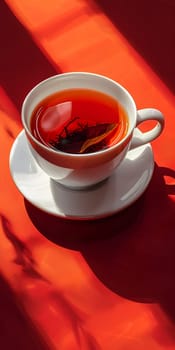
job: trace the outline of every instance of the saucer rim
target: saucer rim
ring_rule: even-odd
[[[26,197],[24,193],[21,189],[17,182],[13,173],[11,163],[12,163],[13,155],[17,146],[16,146],[19,138],[25,136],[25,131],[26,130],[22,129],[17,136],[14,141],[11,148],[9,158],[9,167],[11,176],[14,183],[16,187],[20,193],[23,197],[24,201],[26,200],[30,203],[35,207],[45,213],[64,220],[77,221],[93,221],[107,218],[115,215],[126,209],[135,203],[143,194],[146,190],[152,178],[154,171],[155,165],[154,156],[151,144],[149,142],[148,144],[142,146],[149,146],[151,155],[151,164],[149,170],[149,175],[147,178],[147,180],[144,185],[141,189],[133,199],[133,200],[126,202],[126,204],[119,208],[115,210],[109,211],[102,214],[86,215],[88,216],[82,215],[65,215],[64,213],[58,212],[59,213],[54,212],[47,207],[43,207],[39,205],[39,202],[35,203],[35,200],[32,200]],[[44,171],[36,164],[37,167],[40,171],[42,173],[48,178],[50,177],[46,174],[44,174]],[[76,191],[75,190],[67,188],[66,187],[59,184],[58,185],[62,186],[63,190],[74,191]],[[88,191],[88,189],[83,189],[84,193]],[[140,132],[141,132],[137,127],[136,129]],[[107,178],[104,182],[108,181],[108,179]],[[128,152],[132,152],[132,149],[131,151]]]

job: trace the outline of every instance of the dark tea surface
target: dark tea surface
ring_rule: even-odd
[[[95,90],[83,89],[72,89],[68,90],[64,90],[51,95],[42,101],[33,112],[31,120],[31,130],[33,135],[41,142],[47,146],[63,152],[72,153],[90,153],[105,149],[117,143],[126,135],[128,128],[128,118],[126,113],[122,106],[114,99],[110,96]]]

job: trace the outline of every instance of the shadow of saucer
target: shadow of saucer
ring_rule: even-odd
[[[139,208],[142,207],[144,200],[144,195],[128,208],[115,215],[103,219],[95,220],[85,220],[81,221],[77,220],[70,220],[58,217],[45,212],[31,204],[28,200],[24,199],[24,203],[28,214],[32,222],[39,232],[49,240],[55,243],[55,244],[63,246],[70,249],[82,250],[91,242],[105,240],[119,233],[124,232],[128,229],[128,226],[131,227],[135,221],[139,220]]]
[[[77,221],[63,219],[46,213],[35,207],[25,199],[26,210],[35,227],[49,240],[59,245],[72,249],[79,250],[82,254],[94,273],[101,281],[107,287],[114,292],[128,299],[143,302],[163,301],[164,297],[171,289],[175,291],[175,283],[174,279],[175,271],[175,223],[174,219],[175,211],[175,206],[167,194],[175,194],[175,185],[165,185],[164,176],[168,175],[175,178],[175,173],[172,169],[161,168],[156,165],[152,180],[144,195],[131,206],[116,215],[104,219],[93,221]]]

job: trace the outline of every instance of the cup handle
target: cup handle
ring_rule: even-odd
[[[133,137],[131,142],[130,149],[132,149],[140,146],[150,142],[157,138],[162,132],[164,128],[164,117],[162,113],[159,110],[151,108],[146,108],[137,111],[137,118],[136,127],[140,124],[145,121],[152,120],[158,121],[155,127],[149,131],[140,133],[139,136],[133,134]]]

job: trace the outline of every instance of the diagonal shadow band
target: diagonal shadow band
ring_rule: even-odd
[[[51,344],[46,343],[46,342],[38,332],[27,315],[21,304],[13,292],[5,278],[0,274],[0,310],[1,308],[0,317],[0,341],[2,349],[13,349],[38,350],[36,349],[45,350],[51,350]]]
[[[126,0],[112,0],[108,2],[105,0],[89,0],[92,6],[94,4],[94,10],[97,11],[100,9],[104,12],[117,28],[127,39],[130,43],[147,62],[164,83],[171,89],[174,94],[175,90],[175,78],[174,80],[175,72],[175,45],[173,44],[175,35],[174,17],[175,15],[175,4],[173,0],[141,0],[128,1]]]
[[[31,36],[11,11],[5,2],[1,0],[0,5],[1,22],[0,41],[1,52],[0,57],[0,83],[9,97],[17,108],[20,111],[23,100],[26,94],[38,83],[42,80],[48,77],[61,72],[59,67],[55,68],[33,40]]]

